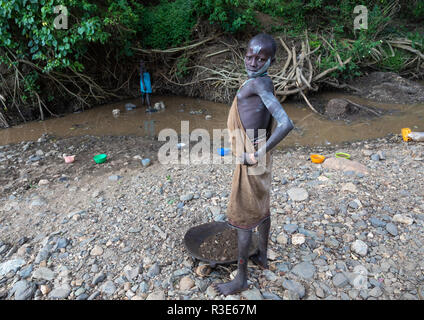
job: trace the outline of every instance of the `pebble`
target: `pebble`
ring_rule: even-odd
[[[50,255],[50,246],[48,245],[46,245],[39,251],[36,257],[34,262],[37,264],[38,264],[42,261],[43,261],[47,260]]]
[[[304,297],[305,295],[305,289],[303,285],[302,285],[298,282],[293,280],[285,279],[284,281],[283,279],[282,286],[286,289],[295,292],[299,297],[300,299]]]
[[[392,223],[387,223],[385,228],[387,232],[391,234],[393,236],[397,236],[398,234],[398,230],[396,225]]]
[[[316,287],[315,293],[317,297],[321,298],[325,298],[325,294],[322,288],[318,287],[317,289]]]
[[[101,272],[97,274],[93,277],[92,284],[95,285],[96,285],[101,282],[106,278],[106,275],[102,272]]]
[[[340,288],[346,286],[349,282],[348,278],[342,273],[337,273],[333,278],[333,285],[338,288]]]
[[[281,232],[283,233],[281,233],[277,236],[277,240],[276,238],[278,244],[283,245],[287,245],[288,241],[288,239],[285,233]]]
[[[185,291],[189,290],[195,286],[195,282],[189,277],[184,277],[180,279],[179,285],[180,291]]]
[[[25,260],[20,258],[16,258],[16,259],[9,260],[5,262],[0,264],[0,277],[4,276],[5,275],[10,272],[16,272],[19,268],[25,264]]]
[[[111,177],[110,175],[108,179],[111,181],[117,181],[123,178],[121,177],[123,176],[116,175],[112,175]]]
[[[99,296],[100,294],[100,292],[98,291],[96,291],[92,293],[87,299],[88,300],[93,300]]]
[[[41,186],[49,184],[49,181],[45,179],[41,179],[38,183],[39,186]]]
[[[146,300],[165,300],[165,295],[164,291],[160,290],[158,290],[151,293],[147,296]]]
[[[206,290],[206,295],[210,297],[211,298],[213,298],[217,296],[217,292],[216,291],[212,285],[210,285]]]
[[[358,191],[357,187],[352,183],[351,182],[344,184],[341,189],[341,191],[346,191],[354,193],[358,192]]]
[[[285,224],[283,227],[284,231],[288,233],[288,234],[292,234],[297,231],[298,227],[298,225],[296,224]]]
[[[31,299],[35,291],[35,285],[32,283],[25,280],[21,280],[17,282],[13,285],[13,286],[9,293],[9,295],[13,295],[14,293],[14,299],[17,300],[26,300]]]
[[[292,236],[291,241],[293,245],[300,245],[304,243],[305,243],[305,236],[302,234],[298,233],[293,235]]]
[[[104,294],[108,296],[112,296],[115,292],[116,290],[115,283],[114,285],[113,281],[107,281],[100,287],[100,291]]]
[[[77,296],[76,300],[88,300],[89,296],[85,293],[80,294],[79,296]]]
[[[213,192],[211,191],[206,191],[204,195],[205,198],[208,199],[212,198],[213,194]]]
[[[47,295],[49,292],[50,294],[51,288],[49,285],[41,285],[40,288],[40,290],[43,295]]]
[[[132,268],[134,267],[128,266],[125,268],[124,269],[124,274],[126,278],[130,281],[131,281],[137,278],[138,274],[139,274],[140,268],[138,267]]]
[[[19,271],[19,276],[24,279],[28,278],[31,274],[33,270],[33,266],[32,264],[24,268]]]
[[[262,295],[264,299],[269,300],[282,300],[282,298],[276,294],[271,292],[262,292]]]
[[[309,280],[313,278],[316,270],[314,266],[309,262],[305,262],[307,261],[297,264],[291,271],[291,272],[300,277]]]
[[[97,245],[95,245],[93,249],[90,251],[90,255],[93,256],[99,256],[103,254],[103,248]]]
[[[359,199],[355,199],[355,200],[350,201],[348,204],[349,207],[353,209],[357,209],[361,207],[362,207],[362,205]]]
[[[334,238],[325,238],[324,243],[324,244],[330,248],[335,249],[337,249],[339,246],[340,245],[338,241]]]
[[[408,225],[412,225],[414,221],[412,218],[405,215],[400,214],[396,214],[395,216],[394,214],[392,221],[395,222],[404,224]]]
[[[41,159],[41,157],[37,155],[34,155],[29,157],[29,161],[34,162],[40,161]]]
[[[84,293],[85,293],[85,289],[83,288],[78,288],[75,292],[75,296],[77,296],[77,297]]]
[[[160,274],[160,267],[158,263],[156,263],[152,265],[149,269],[147,273],[147,276],[150,278],[152,278]]]
[[[377,298],[380,297],[383,293],[380,287],[375,287],[369,291],[369,296]]]
[[[301,202],[299,201],[304,201],[308,199],[309,195],[306,189],[302,188],[292,188],[287,191],[287,193],[288,195],[291,200]]]
[[[65,284],[53,289],[49,294],[48,297],[51,299],[66,299],[69,295],[71,292],[70,286]]]
[[[254,288],[252,289],[243,291],[241,294],[242,296],[248,300],[262,300],[264,299],[261,293],[258,288]]]
[[[276,271],[280,272],[284,272],[285,273],[289,271],[290,269],[290,264],[287,262],[281,262],[283,263],[278,263],[274,266],[276,267]]]
[[[359,239],[352,243],[351,247],[352,251],[353,251],[358,254],[362,256],[366,256],[368,251],[368,245],[364,242],[363,241]]]
[[[209,275],[210,274],[212,270],[211,270],[210,266],[206,265],[199,265],[196,269],[195,271],[196,275],[201,276],[199,277],[204,277]]]
[[[180,196],[180,201],[185,201],[187,202],[193,199],[194,195],[191,193],[190,193]]]
[[[279,278],[275,273],[270,270],[263,270],[263,274],[267,280],[273,282],[273,281],[277,281]]]
[[[385,222],[377,218],[373,217],[371,217],[370,220],[371,224],[375,227],[383,227],[387,224]]]
[[[40,267],[33,272],[32,277],[36,279],[40,279],[50,281],[54,279],[55,277],[55,273],[51,270],[48,268],[44,267]]]

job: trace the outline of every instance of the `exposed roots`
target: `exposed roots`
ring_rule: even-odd
[[[309,91],[316,91],[324,84],[339,88],[345,88],[360,94],[361,90],[351,85],[339,82],[331,73],[344,67],[350,63],[354,57],[351,56],[343,60],[339,52],[325,37],[321,36],[321,44],[311,51],[307,29],[304,37],[300,42],[300,46],[293,44],[290,49],[282,37],[277,37],[285,55],[280,56],[280,61],[284,61],[283,65],[271,66],[269,73],[274,82],[276,94],[282,102],[290,95],[299,94],[313,112],[318,113],[306,96]],[[168,72],[159,73],[162,78],[173,85],[183,86],[192,86],[201,82],[224,91],[229,100],[234,89],[238,89],[246,79],[243,57],[240,46],[235,39],[233,45],[220,40],[218,44],[219,49],[202,57],[206,59],[203,64],[198,64],[186,68],[186,71],[190,71],[191,79],[183,82],[177,75],[177,66],[178,58],[172,57],[171,53],[178,52],[187,59],[198,51],[189,51],[195,49],[200,49],[207,42],[213,42],[213,37],[185,47],[160,51],[163,61],[170,63]],[[414,42],[414,48],[411,40],[397,38],[381,41],[380,45],[370,50],[370,57],[366,59],[355,57],[357,64],[361,67],[369,67],[380,63],[386,58],[394,55],[394,48],[402,49],[415,56],[402,64],[403,74],[415,77],[422,77],[424,73],[424,56],[421,45]],[[333,66],[322,70],[322,59],[333,55],[334,60]],[[216,64],[207,63],[209,59],[223,54],[227,57],[222,63]],[[349,49],[356,40],[342,39]],[[397,7],[389,7],[386,15],[393,15]],[[389,53],[383,48],[383,44],[387,46]],[[140,52],[146,52],[140,48]]]

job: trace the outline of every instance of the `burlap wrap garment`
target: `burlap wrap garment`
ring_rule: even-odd
[[[244,165],[237,163],[234,172],[230,197],[227,209],[227,215],[228,223],[234,227],[242,229],[253,229],[270,216],[270,198],[272,157],[271,152],[267,152],[266,157],[253,166]],[[237,95],[232,104],[227,121],[227,126],[233,155],[237,157],[241,156],[242,152],[253,153],[266,142],[276,127],[276,122],[272,116],[270,122],[266,131],[266,137],[257,144],[253,144],[247,135],[240,118],[237,103]]]

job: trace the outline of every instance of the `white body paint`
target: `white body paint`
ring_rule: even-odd
[[[255,78],[267,71],[271,63],[271,58],[269,58],[265,64],[261,69],[256,72],[252,72],[248,70],[246,70],[249,77],[250,78]]]

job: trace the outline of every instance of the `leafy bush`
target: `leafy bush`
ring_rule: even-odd
[[[254,15],[253,9],[249,1],[245,0],[195,0],[193,5],[197,7],[197,15],[201,18],[206,18],[213,24],[218,24],[225,32],[236,33],[244,30],[246,26],[250,25],[254,26],[258,25]]]
[[[196,21],[194,15],[195,1],[187,0],[177,0],[173,2],[167,1],[161,1],[159,5],[146,8],[145,13],[142,18],[142,44],[146,47],[163,49],[181,44],[190,39],[192,29]]]

